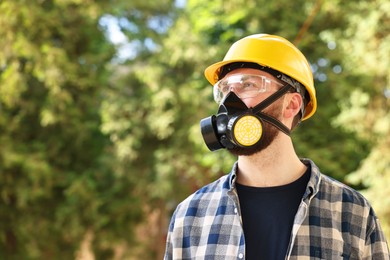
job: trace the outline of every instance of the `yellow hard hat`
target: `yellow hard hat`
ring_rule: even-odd
[[[230,48],[222,61],[216,63],[206,68],[205,72],[205,76],[209,82],[213,85],[219,80],[219,73],[222,67],[228,64],[236,62],[249,62],[256,63],[262,66],[269,67],[282,73],[296,80],[301,83],[309,94],[310,99],[307,103],[302,120],[305,120],[312,116],[315,112],[317,107],[316,92],[314,86],[313,75],[309,63],[303,54],[290,42],[282,37],[266,34],[255,34],[241,39],[234,43]]]

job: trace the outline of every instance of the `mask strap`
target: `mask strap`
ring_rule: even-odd
[[[281,97],[285,94],[292,88],[290,85],[286,84],[286,85],[277,91],[267,98],[262,102],[255,106],[252,110],[254,114],[256,114],[273,103],[275,101]]]
[[[264,113],[260,112],[262,110],[267,107],[285,94],[292,88],[290,85],[286,84],[285,86],[267,98],[262,102],[253,108],[252,111],[253,113],[259,115],[259,117],[268,122],[276,127],[281,131],[287,135],[289,136],[291,132],[290,129],[280,122],[280,121],[273,117]]]
[[[290,136],[291,130],[288,128],[280,122],[280,121],[273,117],[261,112],[259,112],[256,114],[260,116],[259,117],[265,121],[266,121],[271,124],[278,128],[281,131],[287,135]]]

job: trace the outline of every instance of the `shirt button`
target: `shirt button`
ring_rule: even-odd
[[[238,211],[237,208],[234,208],[234,212],[236,215]]]
[[[241,253],[240,252],[238,256],[239,258],[240,259],[241,259],[245,256]]]

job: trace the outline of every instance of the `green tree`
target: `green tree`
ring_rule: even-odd
[[[113,54],[113,48],[106,44],[104,37],[95,25],[102,7],[94,3],[83,4],[76,1],[46,1],[36,2],[16,1],[1,1],[0,6],[0,22],[1,26],[0,49],[0,112],[0,137],[1,141],[0,154],[0,188],[1,192],[0,203],[1,232],[0,239],[0,258],[52,258],[57,255],[67,259],[73,256],[86,231],[84,227],[93,226],[100,201],[93,201],[100,184],[95,180],[105,176],[106,171],[101,162],[104,146],[108,139],[99,132],[99,89],[104,83],[106,77],[104,65]]]
[[[145,19],[160,15],[168,8],[153,3],[148,5],[140,1],[130,4],[126,1],[116,1],[112,8],[112,2],[68,0],[53,1],[49,0],[39,1],[8,0],[0,2],[0,202],[0,259],[73,259],[83,243],[97,258],[120,257],[132,250],[128,246],[122,251],[122,247],[134,241],[134,224],[141,219],[141,202],[134,184],[137,179],[130,173],[138,170],[131,169],[125,174],[118,168],[118,160],[111,145],[111,137],[102,133],[100,111],[106,89],[114,88],[109,81],[109,67],[115,54],[115,47],[106,39],[104,24],[99,25],[101,17],[106,14],[127,15],[132,23],[145,25]]]
[[[361,1],[350,7],[347,25],[348,30],[343,31],[335,30],[326,36],[338,43],[343,51],[343,65],[349,77],[353,79],[348,98],[341,100],[341,113],[335,121],[335,124],[340,125],[352,133],[356,133],[360,138],[372,142],[373,146],[366,158],[359,163],[359,168],[350,175],[347,180],[356,184],[361,184],[367,189],[363,191],[372,203],[380,218],[388,237],[390,237],[390,193],[388,188],[390,183],[390,79],[390,2],[382,0]],[[339,12],[345,12],[345,9],[338,9]]]

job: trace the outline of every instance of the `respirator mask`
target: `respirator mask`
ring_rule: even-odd
[[[265,92],[267,88],[267,77],[256,75],[237,75],[235,85],[229,82],[219,81],[214,88],[214,99],[220,103],[217,114],[203,119],[200,122],[202,136],[208,148],[212,151],[224,148],[231,149],[238,147],[243,148],[251,148],[260,142],[263,135],[263,125],[265,121],[277,128],[285,134],[290,135],[290,129],[274,117],[262,112],[263,110],[288,92],[295,90],[290,84],[280,84],[282,87],[256,106],[252,108],[248,108],[241,98],[253,97],[262,92]],[[233,87],[235,91],[230,91]]]

